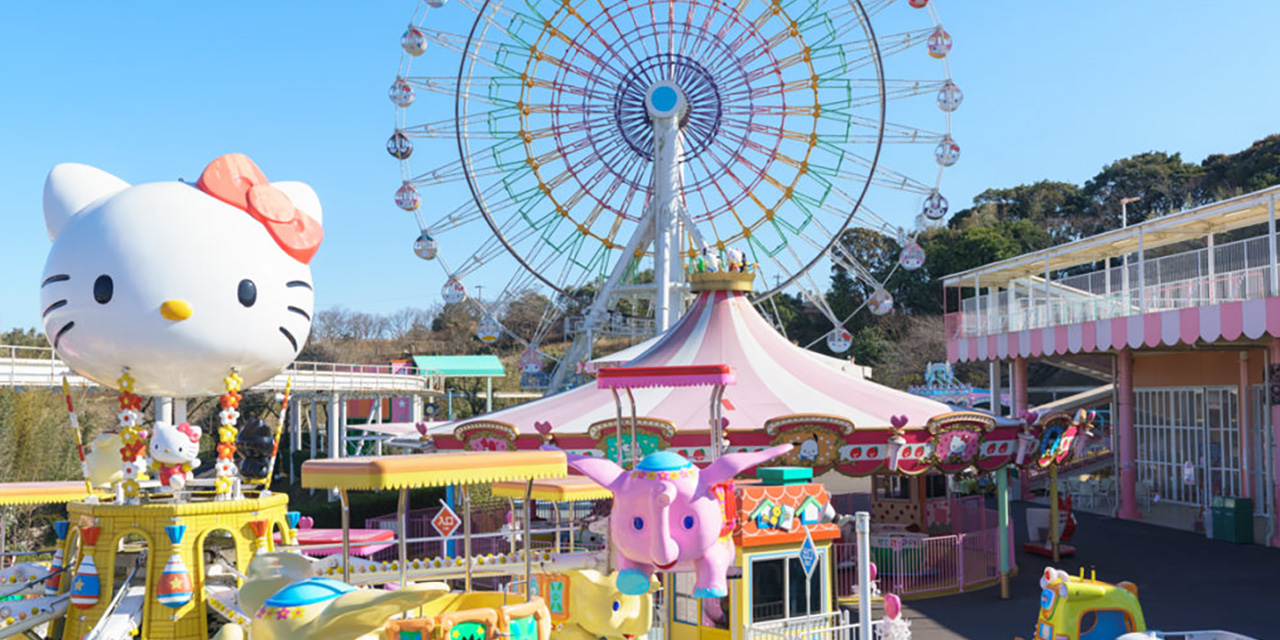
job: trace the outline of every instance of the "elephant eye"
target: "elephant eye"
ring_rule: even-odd
[[[639,531],[643,530],[644,526],[644,518],[636,516],[633,520],[633,526],[635,530]]]
[[[695,521],[694,517],[691,515],[686,515],[683,519],[683,524],[686,529],[691,529],[694,527]]]
[[[612,608],[615,612],[619,610],[620,608],[620,601],[615,600],[613,603]]]

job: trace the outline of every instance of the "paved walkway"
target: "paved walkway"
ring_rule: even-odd
[[[1071,573],[1096,569],[1098,579],[1113,583],[1126,580],[1136,584],[1149,628],[1165,631],[1223,629],[1265,640],[1280,640],[1280,549],[1207,540],[1201,535],[1142,523],[1078,513],[1075,543],[1079,550],[1073,558],[1064,558],[1058,567]],[[998,588],[941,598],[904,602],[915,640],[1008,640],[1032,637],[1039,599],[1038,579],[1051,560],[1019,551],[1016,560],[1022,571],[1011,583],[1011,600],[1000,600]],[[1017,546],[1026,540],[1024,503],[1015,503],[1011,510]]]

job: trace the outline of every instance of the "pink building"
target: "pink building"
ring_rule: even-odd
[[[1242,540],[1251,528],[1253,541],[1280,547],[1276,516],[1277,491],[1280,486],[1275,448],[1280,420],[1280,262],[1277,258],[1275,201],[1278,186],[948,276],[945,281],[949,313],[946,321],[948,360],[1010,363],[1015,416],[1026,406],[1026,364],[1034,360],[1068,367],[1083,360],[1110,365],[1114,378],[1116,489],[1108,498],[1120,516],[1205,531],[1217,538]],[[1238,509],[1252,502],[1252,521]]]

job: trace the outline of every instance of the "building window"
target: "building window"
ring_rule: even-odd
[[[878,496],[881,499],[910,500],[912,497],[911,485],[914,479],[902,476],[894,475],[883,475],[881,476],[875,476],[875,483]]]
[[[693,597],[695,581],[695,574],[690,572],[673,573],[674,591],[674,600],[673,621],[691,625],[698,625],[699,619],[699,606],[698,599]]]
[[[809,601],[806,607],[806,577],[798,558],[790,557],[756,559],[751,562],[751,602],[752,622],[763,622],[788,618],[799,618],[822,613],[822,597],[827,558],[826,553],[820,551],[818,564],[809,580],[808,596]]]
[[[930,474],[925,476],[925,495],[926,499],[943,498],[947,498],[947,476],[942,474]]]

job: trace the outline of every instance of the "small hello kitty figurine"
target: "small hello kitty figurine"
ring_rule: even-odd
[[[175,426],[158,420],[150,441],[149,453],[152,460],[151,467],[158,471],[161,484],[176,492],[181,490],[193,476],[192,471],[201,464],[197,456],[202,430],[185,422]]]

